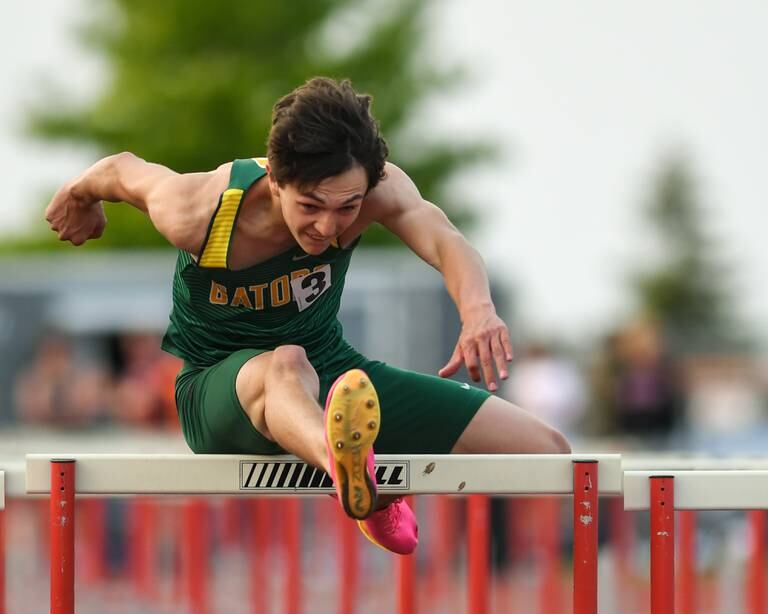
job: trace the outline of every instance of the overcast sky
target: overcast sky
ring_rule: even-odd
[[[564,1],[440,0],[432,46],[447,63],[455,59],[472,69],[473,81],[429,107],[429,122],[456,134],[495,134],[505,153],[495,166],[466,175],[459,189],[483,205],[485,223],[471,236],[494,272],[515,286],[519,299],[519,327],[542,333],[564,333],[576,339],[585,338],[626,309],[623,275],[643,257],[646,243],[640,210],[648,183],[664,155],[681,147],[690,154],[702,200],[711,210],[711,221],[725,257],[736,267],[739,298],[744,313],[765,340],[768,323],[768,258],[765,249],[768,160],[768,70],[768,2],[752,0],[610,2],[590,0],[578,3]],[[3,49],[0,59],[0,154],[6,196],[1,200],[3,227],[16,228],[30,219],[38,203],[42,179],[54,184],[68,177],[91,158],[86,152],[61,151],[25,142],[17,133],[24,102],[37,87],[39,74],[63,74],[83,96],[91,90],[99,66],[79,51],[70,34],[84,0],[39,0],[35,3],[10,3],[0,24]]]

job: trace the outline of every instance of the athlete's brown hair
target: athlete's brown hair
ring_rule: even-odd
[[[370,111],[371,96],[358,94],[348,80],[338,81],[329,78],[315,77],[279,100],[273,107],[272,126],[268,140],[268,156],[271,172],[280,186],[290,183],[302,187],[313,186],[324,179],[344,172],[358,162],[367,174],[369,191],[383,178],[388,148]]]

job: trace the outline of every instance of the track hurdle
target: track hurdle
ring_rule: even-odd
[[[622,457],[622,465],[625,471],[655,471],[660,474],[669,471],[719,471],[768,470],[768,457],[762,456],[725,457],[719,456],[705,456],[698,454],[658,454],[638,453]],[[747,519],[749,530],[749,559],[744,598],[745,611],[749,614],[766,614],[766,588],[764,577],[766,554],[766,510],[747,510]],[[678,577],[676,598],[680,614],[694,614],[698,611],[695,564],[696,553],[695,540],[697,518],[695,510],[680,510],[676,514],[679,521],[677,567]]]
[[[624,510],[651,510],[651,614],[673,614],[675,602],[674,566],[675,562],[674,538],[675,532],[675,510],[768,510],[768,471],[764,470],[674,470],[670,471],[626,471],[624,475]]]
[[[592,614],[597,611],[597,499],[599,494],[620,494],[622,486],[620,455],[579,455],[381,455],[377,457],[376,476],[381,494],[436,494],[573,495],[574,515],[574,614]],[[62,493],[73,498],[75,493],[89,495],[181,494],[192,495],[314,495],[334,492],[326,474],[292,457],[208,455],[90,455],[63,456],[64,464],[56,463],[57,457],[50,455],[27,455],[27,493],[50,494],[58,502]],[[483,578],[483,561],[488,559],[487,543],[473,546],[469,568],[475,570],[469,581],[469,613],[480,614],[487,612],[487,577]],[[61,575],[68,585],[56,584],[58,593],[52,601],[73,599],[74,561],[65,558],[69,571]],[[51,536],[62,541],[56,553],[74,539],[74,517],[63,524],[70,532],[65,536],[57,532]],[[71,483],[58,481],[64,465],[76,467]],[[73,609],[51,610],[57,614],[72,614]],[[59,575],[61,567],[56,567],[51,573]],[[56,514],[59,502],[51,507]]]

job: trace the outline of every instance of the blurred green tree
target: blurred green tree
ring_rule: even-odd
[[[92,1],[92,14],[79,33],[81,40],[104,61],[108,79],[96,98],[82,105],[47,100],[31,110],[28,121],[33,135],[42,139],[91,146],[102,155],[127,150],[182,172],[212,169],[227,160],[264,154],[272,105],[280,97],[315,74],[350,79],[358,90],[374,94],[374,112],[390,145],[391,159],[408,170],[426,198],[439,203],[459,225],[469,220],[468,207],[459,205],[447,189],[447,180],[461,168],[491,156],[494,148],[479,142],[459,143],[450,135],[436,135],[413,119],[413,113],[428,97],[461,81],[461,70],[435,68],[426,61],[421,48],[430,14],[425,0],[389,0],[381,2],[346,0],[292,0],[288,2],[241,2],[237,0],[111,0],[107,3]],[[166,245],[143,216],[125,205],[107,205],[108,225],[104,238],[87,244],[93,248],[142,248]],[[56,243],[54,234],[38,229],[12,245],[12,249],[53,247]],[[378,227],[366,233],[365,245],[391,243],[393,237]]]
[[[642,312],[656,319],[661,325],[673,349],[680,352],[703,351],[719,348],[743,348],[747,345],[743,327],[734,305],[732,283],[734,276],[731,268],[723,259],[716,242],[707,229],[708,211],[697,199],[694,183],[694,176],[687,158],[676,154],[664,163],[657,174],[645,212],[661,255],[660,259],[632,277],[632,285]]]

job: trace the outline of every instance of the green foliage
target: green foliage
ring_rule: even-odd
[[[83,105],[44,102],[29,113],[31,132],[40,139],[87,144],[105,155],[126,150],[181,172],[208,170],[234,158],[264,155],[273,102],[316,74],[351,79],[357,89],[374,95],[374,111],[389,142],[393,161],[405,168],[428,199],[438,202],[452,218],[467,221],[467,208],[459,206],[444,189],[447,180],[461,167],[488,157],[492,151],[475,143],[462,145],[447,137],[414,144],[408,139],[410,115],[425,99],[457,82],[456,71],[439,71],[424,63],[419,50],[426,28],[428,3],[423,0],[392,0],[366,3],[349,0],[292,0],[288,2],[259,2],[188,0],[92,0],[93,14],[80,33],[81,40],[105,62],[109,79],[95,99]],[[106,234],[94,247],[152,247],[165,243],[144,218],[126,207],[112,207]],[[372,232],[365,245],[392,241],[387,233]],[[26,244],[41,244],[37,237],[29,237]]]
[[[713,349],[725,345],[741,348],[744,339],[738,319],[734,313],[729,281],[732,277],[728,267],[719,259],[715,243],[706,230],[706,209],[697,202],[689,164],[684,158],[678,157],[668,161],[660,171],[646,213],[659,241],[663,255],[662,262],[654,268],[636,275],[633,281],[641,309],[661,322],[674,346],[681,351]]]

